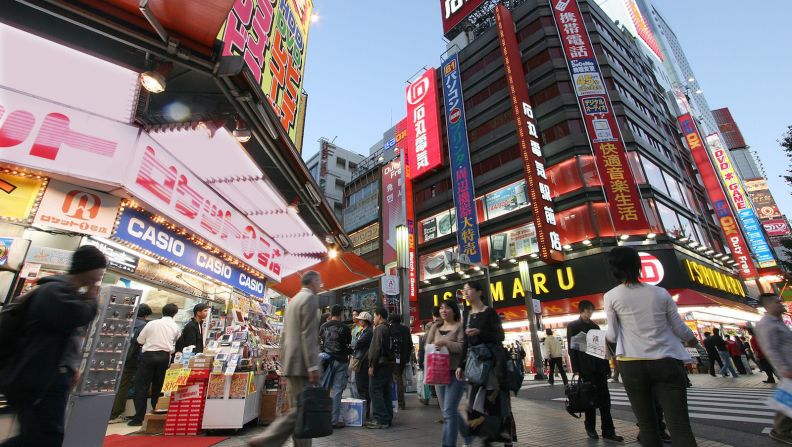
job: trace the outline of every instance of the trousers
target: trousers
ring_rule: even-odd
[[[135,393],[134,398],[136,414],[132,420],[142,422],[145,416],[147,407],[146,401],[149,393],[149,389],[151,389],[151,401],[152,409],[156,408],[158,400],[162,391],[165,375],[170,363],[170,353],[163,351],[149,351],[142,354],[137,372],[135,378]]]
[[[16,436],[5,441],[0,446],[5,447],[59,447],[63,444],[64,434],[65,414],[70,386],[73,376],[71,371],[66,370],[59,372],[40,400],[36,401],[23,393],[17,393],[9,390],[7,397],[12,407],[16,410],[21,433]]]
[[[252,447],[277,447],[281,446],[287,442],[289,438],[293,435],[297,420],[297,408],[298,398],[305,388],[307,383],[306,377],[287,377],[287,388],[290,406],[288,413],[282,416],[275,421],[259,436],[250,440],[248,444]],[[312,443],[312,439],[293,439],[294,447],[311,447]]]

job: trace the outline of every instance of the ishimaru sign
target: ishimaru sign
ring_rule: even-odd
[[[154,222],[145,214],[134,209],[126,208],[120,217],[118,227],[114,235],[118,239],[130,243],[164,258],[172,261],[184,267],[201,273],[258,298],[263,298],[265,290],[265,280],[246,273],[203,250],[184,237],[174,233],[163,226]]]

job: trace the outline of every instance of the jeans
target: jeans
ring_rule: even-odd
[[[374,375],[369,377],[370,381],[369,387],[370,397],[374,419],[380,424],[391,425],[393,418],[392,393],[393,373],[393,365],[382,365],[374,368]]]
[[[436,385],[438,399],[441,403],[443,418],[442,447],[455,447],[457,444],[457,436],[461,428],[466,425],[459,410],[459,405],[465,391],[465,383],[457,379],[454,371],[451,371],[451,383],[448,385]],[[464,436],[464,443],[468,445],[472,444],[472,436]]]
[[[151,387],[151,401],[152,409],[156,408],[157,402],[161,393],[164,381],[165,375],[170,363],[170,353],[163,351],[149,351],[142,354],[134,383],[135,391],[134,401],[136,413],[132,420],[138,422],[143,422],[146,412],[146,402],[149,392],[149,387]]]
[[[676,359],[667,358],[657,360],[621,361],[622,380],[634,413],[638,421],[642,447],[662,447],[656,409],[657,402],[662,407],[674,447],[693,447],[697,445],[690,424],[687,399],[687,381],[683,362]]]
[[[554,368],[557,367],[562,379],[564,384],[567,385],[568,381],[567,376],[564,370],[562,363],[562,357],[557,357],[555,358],[549,358],[549,383],[552,384],[554,383]]]
[[[17,413],[20,429],[18,435],[3,442],[0,446],[5,447],[42,447],[61,446],[64,438],[65,412],[73,373],[67,370],[63,370],[57,374],[55,378],[40,400],[36,401],[23,393],[17,394],[10,389],[7,394],[8,401]]]
[[[738,374],[731,362],[731,358],[727,351],[718,351],[722,361],[723,365],[719,373],[725,376],[727,375],[727,370],[730,371],[733,377],[738,377]]]
[[[341,411],[341,403],[344,391],[347,385],[349,365],[348,363],[344,363],[334,360],[331,364],[333,371],[333,376],[332,387],[330,392],[333,402],[331,421],[334,425],[338,423]]]
[[[594,389],[594,397],[597,406],[593,409],[585,411],[585,418],[584,423],[587,431],[596,431],[596,413],[597,407],[600,411],[601,421],[601,427],[603,435],[615,435],[615,428],[612,417],[610,412],[611,406],[610,396],[607,383],[607,376],[599,374],[593,375],[582,374],[580,378],[584,381],[593,383]]]
[[[293,435],[297,420],[297,408],[298,398],[305,388],[307,382],[306,377],[286,377],[287,381],[287,388],[290,406],[289,411],[274,422],[260,435],[248,441],[251,447],[269,447],[282,446]],[[293,439],[293,445],[296,447],[311,447],[312,443],[312,439]]]
[[[351,397],[355,399],[360,399],[357,387],[356,373],[349,369],[348,372],[348,385]]]

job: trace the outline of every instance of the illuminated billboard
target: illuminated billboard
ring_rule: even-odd
[[[659,44],[640,10],[638,5],[635,0],[624,0],[627,9],[634,26],[640,39],[652,52],[661,61],[665,61]]]
[[[221,57],[234,56],[242,56],[245,63],[262,92],[266,95],[279,121],[292,141],[297,143],[301,132],[300,117],[307,98],[302,94],[302,90],[309,25],[313,6],[313,0],[236,0],[226,20],[217,37],[220,42]]]
[[[467,17],[481,5],[484,3],[484,0],[440,0],[444,34],[448,33],[451,29]]]
[[[407,131],[407,145],[408,156],[411,162],[411,174],[413,181],[442,164],[442,141],[440,135],[438,100],[435,69],[431,68],[425,72],[407,87],[406,91],[407,103],[407,121],[409,125]]]

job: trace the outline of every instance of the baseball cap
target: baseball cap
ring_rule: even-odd
[[[353,319],[358,320],[365,320],[369,322],[370,322],[374,321],[372,315],[368,312],[362,311],[364,312],[360,312],[356,318]]]

